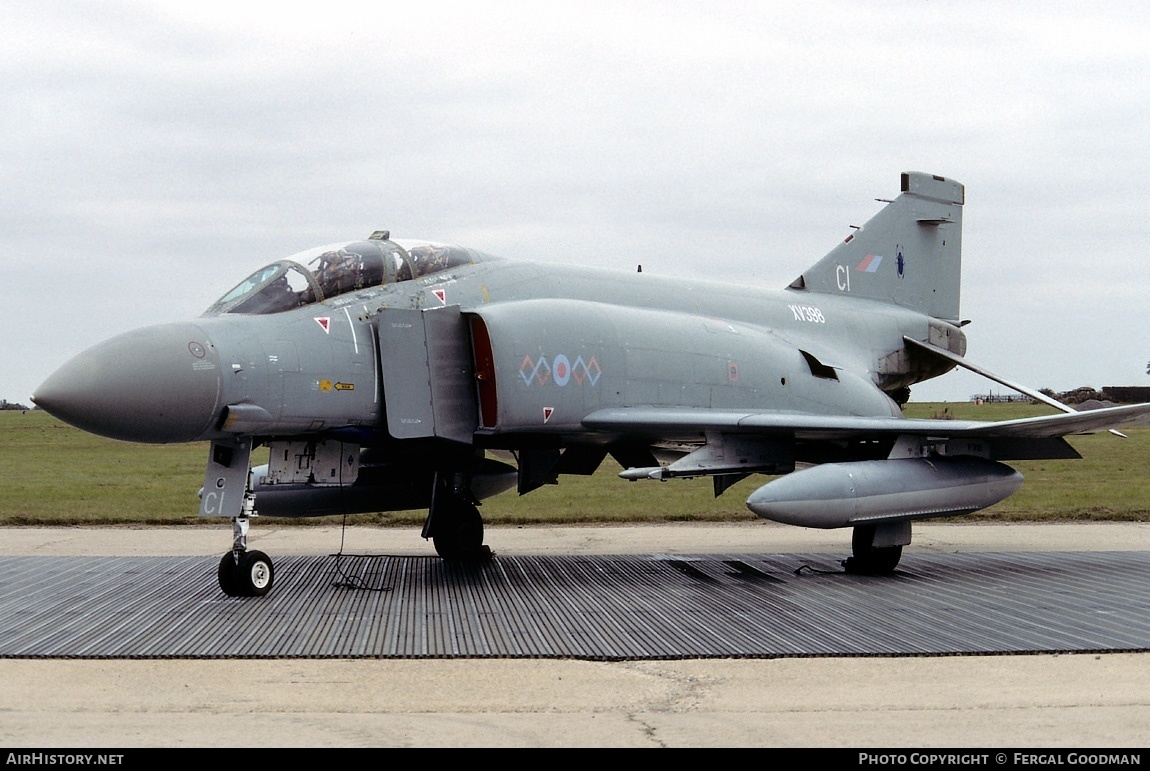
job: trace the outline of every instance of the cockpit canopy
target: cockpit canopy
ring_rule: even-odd
[[[210,316],[226,313],[251,314],[269,314],[282,312],[325,300],[345,293],[418,278],[450,269],[474,264],[480,260],[475,252],[454,246],[424,242],[393,242],[385,236],[374,235],[371,239],[313,249],[270,264],[256,271],[214,303],[203,315]]]

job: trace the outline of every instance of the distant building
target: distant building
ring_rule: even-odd
[[[975,394],[970,397],[970,401],[975,404],[992,403],[1032,403],[1035,401],[1029,397],[1019,394],[1000,394],[990,393],[988,394]]]
[[[1150,402],[1150,386],[1106,386],[1102,390],[1108,399],[1117,403],[1139,404]]]

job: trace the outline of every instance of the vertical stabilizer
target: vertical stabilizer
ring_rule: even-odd
[[[901,194],[789,286],[795,290],[845,295],[903,306],[943,320],[959,321],[962,207],[964,202],[964,186],[954,180],[919,172],[906,172],[902,174]]]

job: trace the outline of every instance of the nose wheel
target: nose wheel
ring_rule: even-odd
[[[233,552],[226,553],[221,559],[218,570],[218,579],[221,590],[229,596],[237,597],[252,596],[263,596],[271,590],[274,580],[274,568],[271,559],[261,551],[244,551],[238,555]]]
[[[248,524],[248,517],[235,517],[233,521],[233,548],[221,558],[218,569],[218,580],[220,588],[226,595],[234,597],[250,597],[263,596],[271,590],[274,580],[274,568],[271,559],[261,551],[248,551],[246,547]]]

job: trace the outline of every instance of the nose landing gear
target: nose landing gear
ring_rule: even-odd
[[[274,567],[270,557],[261,551],[246,551],[246,540],[248,525],[248,517],[235,517],[233,521],[233,549],[221,557],[218,569],[218,580],[220,588],[226,595],[234,597],[263,596],[271,590],[274,582]]]

